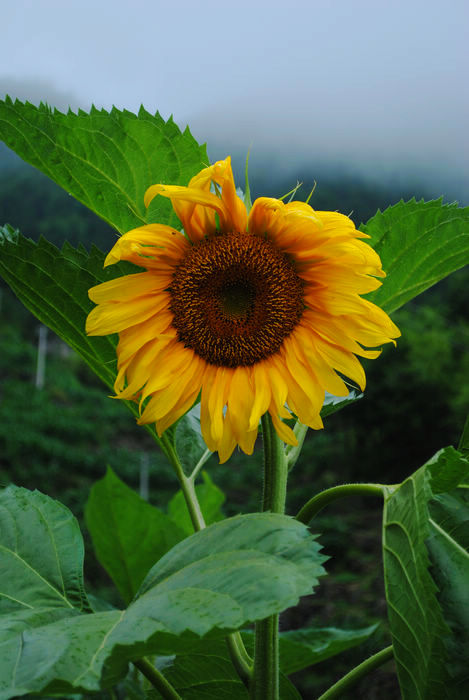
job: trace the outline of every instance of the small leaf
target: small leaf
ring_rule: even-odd
[[[382,286],[366,297],[389,313],[394,311],[451,273],[469,263],[469,208],[458,208],[456,204],[443,204],[442,199],[426,202],[413,199],[405,203],[401,201],[383,212],[379,212],[361,228],[371,237],[369,243],[380,256],[387,276]]]
[[[159,114],[151,115],[141,107],[138,115],[113,108],[110,113],[92,108],[90,114],[84,112],[63,114],[42,104],[38,107],[29,103],[14,102],[8,97],[0,103],[0,138],[22,158],[43,172],[77,199],[122,233],[149,222],[167,223],[180,227],[168,200],[157,196],[147,211],[144,206],[144,193],[149,186],[156,183],[187,185],[189,179],[207,165],[206,149],[197,144],[187,128],[182,134],[171,118],[166,123]]]
[[[200,420],[200,404],[196,404],[193,408],[180,419],[177,424],[174,433],[174,444],[181,463],[186,473],[191,473],[201,462],[204,463],[210,458],[211,454],[206,445],[201,433]]]
[[[337,397],[326,392],[324,402],[321,411],[321,417],[324,418],[346,407],[363,398],[364,394],[352,389],[347,397]]]
[[[10,614],[16,610],[28,612],[37,608],[90,610],[83,583],[83,563],[84,551],[83,542],[77,521],[66,507],[37,491],[31,492],[26,489],[10,486],[0,492],[0,570],[9,574],[2,576],[0,587],[0,614]]]
[[[430,475],[430,487],[434,495],[446,492],[451,491],[461,484],[469,478],[469,460],[463,458],[460,452],[449,446],[439,451],[427,462],[425,466]]]
[[[225,495],[212,481],[208,473],[204,472],[202,474],[204,484],[199,484],[195,487],[196,493],[206,524],[209,525],[222,519],[223,515],[221,507],[225,500]],[[183,494],[180,489],[171,499],[168,504],[168,514],[172,521],[188,535],[192,534],[194,530],[187,508]]]
[[[85,512],[86,523],[91,535],[97,558],[112,578],[126,603],[132,599],[149,570],[164,554],[185,537],[184,531],[179,527],[165,514],[142,499],[116,476],[109,466],[106,475],[92,487]]]

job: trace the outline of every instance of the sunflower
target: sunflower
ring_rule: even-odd
[[[401,335],[384,311],[358,295],[373,291],[382,283],[376,277],[385,277],[378,254],[362,240],[367,235],[356,230],[352,221],[340,213],[315,211],[307,203],[262,197],[255,201],[249,214],[236,191],[229,157],[199,172],[186,187],[155,184],[145,194],[146,207],[156,195],[169,198],[184,232],[163,224],[149,224],[129,231],[120,238],[105,259],[105,267],[124,259],[146,269],[90,288],[89,297],[97,305],[88,316],[86,328],[89,335],[118,334],[118,372],[114,387],[117,398],[137,400],[140,407],[139,424],[155,423],[159,435],[186,413],[200,396],[201,431],[208,448],[219,453],[221,463],[228,459],[237,444],[248,455],[253,451],[261,416],[268,411],[279,436],[287,444],[296,444],[295,434],[284,421],[294,416],[315,430],[323,427],[320,413],[326,391],[339,397],[350,394],[344,377],[365,389],[365,375],[357,356],[376,358],[381,352],[373,349]]]

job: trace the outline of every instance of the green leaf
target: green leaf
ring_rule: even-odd
[[[442,638],[448,631],[436,595],[436,586],[429,572],[429,560],[425,544],[429,531],[427,503],[432,496],[425,469],[421,469],[410,477],[385,500],[383,528],[383,556],[385,585],[390,625],[400,686],[404,700],[419,698],[439,700],[445,697],[444,692],[445,675],[444,666],[445,653]]]
[[[192,648],[165,661],[165,666],[162,670],[164,675],[171,684],[182,696],[186,700],[239,700],[248,699],[249,694],[246,688],[240,680],[229,657],[225,640],[216,640],[210,641],[204,640],[199,642],[194,642]],[[286,676],[281,672],[280,677],[280,700],[294,700],[302,698]],[[157,693],[158,698],[163,697]]]
[[[42,104],[38,107],[29,103],[13,102],[8,98],[0,102],[0,138],[22,158],[40,170],[89,208],[122,233],[148,222],[166,223],[180,227],[169,202],[161,196],[154,199],[147,212],[144,206],[144,193],[150,185],[157,183],[186,185],[191,177],[207,165],[206,148],[198,145],[187,128],[182,134],[171,118],[166,123],[158,113],[153,116],[141,107],[138,115],[113,108],[110,113],[92,108],[90,114],[83,112],[63,114]]]
[[[458,447],[459,450],[464,456],[469,457],[469,414],[468,414],[460,440]]]
[[[430,501],[430,536],[427,542],[432,565],[431,572],[439,590],[438,595],[439,602],[442,608],[445,620],[452,634],[444,639],[447,652],[447,669],[451,680],[446,683],[447,696],[453,698],[469,696],[469,671],[467,663],[469,656],[469,487],[455,489],[452,493],[440,493]]]
[[[367,640],[375,631],[379,625],[375,624],[365,628],[349,630],[334,628],[307,628],[291,631],[281,632],[279,636],[280,662],[280,668],[287,675],[303,669],[336,655]]]
[[[168,681],[188,700],[203,698],[207,700],[217,700],[222,697],[228,700],[236,700],[249,697],[247,691],[237,675],[231,663],[225,642],[220,640],[200,640],[193,643],[191,648],[178,653],[164,668],[163,672]],[[279,633],[280,666],[282,673],[280,687],[281,698],[300,697],[288,681],[287,676],[338,654],[367,640],[375,631],[378,625],[373,625],[367,628],[352,630],[345,630],[334,628],[310,628]],[[242,636],[248,651],[252,656],[254,650],[254,633],[250,631],[243,631]]]
[[[7,226],[0,228],[0,273],[24,305],[43,323],[48,326],[80,355],[108,387],[112,387],[116,373],[116,353],[117,336],[88,337],[85,332],[85,319],[94,306],[88,298],[88,288],[113,278],[135,267],[119,264],[103,270],[104,254],[94,247],[89,254],[82,246],[76,249],[66,243],[61,250],[44,239],[36,243]]]
[[[111,577],[126,604],[132,599],[149,570],[164,554],[185,537],[184,531],[179,527],[165,514],[142,499],[116,476],[109,466],[106,475],[93,486],[85,509],[86,523],[92,538],[94,548],[98,559]]]
[[[209,525],[222,519],[223,515],[221,507],[225,500],[225,495],[212,481],[208,473],[204,472],[201,474],[205,483],[195,486],[196,493],[206,524]],[[191,535],[194,531],[182,491],[180,489],[171,499],[168,504],[168,515],[187,535]]]
[[[66,618],[36,627],[25,624],[20,634],[18,630],[0,643],[0,700],[5,700],[30,693],[53,694],[62,694],[110,687],[127,674],[127,660],[123,654],[116,655],[111,664],[104,666],[104,657],[107,651],[105,643],[108,636],[119,622],[123,613],[118,611],[91,614],[72,614]]]
[[[366,297],[389,313],[394,311],[451,273],[469,263],[469,208],[458,208],[456,204],[443,204],[442,199],[426,202],[413,199],[406,203],[402,201],[382,212],[378,212],[366,225],[360,228],[372,237],[369,242],[380,256],[387,276],[382,286]]]
[[[378,623],[365,628],[350,630],[335,628],[317,628],[313,627],[281,632],[279,634],[280,669],[285,675],[289,675],[332,657],[367,640],[377,629]],[[254,655],[254,632],[244,630],[242,636],[247,650],[250,655]]]
[[[460,452],[449,446],[439,451],[426,463],[425,467],[430,476],[430,487],[434,495],[447,492],[452,490],[464,482],[469,476],[469,461],[462,456]]]
[[[191,473],[196,467],[199,468],[209,459],[212,453],[208,450],[201,433],[200,420],[200,404],[196,404],[193,408],[180,419],[177,424],[174,433],[174,444],[182,466],[187,474]]]
[[[305,527],[289,517],[265,513],[241,516],[217,523],[179,543],[156,564],[147,576],[137,597],[125,611],[114,610],[85,614],[59,596],[56,606],[60,609],[48,619],[44,603],[49,601],[40,588],[36,607],[35,578],[31,584],[34,595],[24,596],[29,606],[10,600],[5,615],[0,616],[0,700],[32,693],[55,694],[98,691],[112,686],[126,675],[128,661],[152,654],[168,655],[192,648],[195,640],[206,634],[215,639],[258,618],[278,612],[297,602],[299,596],[309,593],[323,571],[319,545]],[[36,496],[25,491],[24,504],[11,518],[14,524],[35,510]],[[38,579],[45,578],[41,563],[48,567],[48,561],[42,558],[40,543],[36,548]],[[77,556],[75,546],[66,551],[56,549],[58,557]],[[40,495],[47,505],[52,500]],[[51,595],[53,608],[56,599]]]
[[[446,448],[395,489],[390,489],[385,501],[383,528],[383,549],[385,584],[392,638],[400,685],[404,700],[418,698],[429,700],[442,700],[456,697],[467,676],[462,675],[463,666],[448,653],[458,644],[467,651],[467,625],[464,633],[460,630],[467,624],[462,611],[456,611],[456,606],[467,604],[467,593],[461,589],[462,580],[467,587],[467,554],[462,553],[462,543],[467,547],[469,515],[467,508],[455,507],[451,493],[458,484],[466,480],[469,472],[469,462],[452,448]],[[458,512],[461,523],[455,524],[454,516]]]
[[[81,535],[77,521],[66,507],[36,491],[32,492],[15,486],[10,486],[0,492],[0,570],[4,572],[0,584],[0,615],[11,615],[16,609],[26,614],[38,609],[90,610],[83,583],[83,564],[84,550]]]
[[[269,513],[238,516],[218,522],[184,540],[171,550],[154,566],[145,579],[139,592],[139,598],[132,604],[138,606],[169,589],[185,591],[189,577],[194,581],[204,582],[204,587],[198,584],[196,588],[223,594],[226,598],[226,615],[241,615],[236,629],[246,622],[264,618],[273,613],[270,607],[274,604],[279,612],[297,601],[299,596],[304,595],[317,583],[317,577],[324,574],[322,563],[325,558],[319,553],[320,547],[304,526],[298,527],[299,523],[290,517]],[[191,630],[198,634],[205,634],[208,612],[202,608],[203,618]],[[188,624],[188,619],[181,619],[181,624]]]

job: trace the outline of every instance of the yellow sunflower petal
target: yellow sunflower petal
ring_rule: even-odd
[[[253,392],[250,369],[246,367],[237,367],[232,374],[227,403],[227,413],[229,413],[232,429],[237,441],[240,446],[249,428],[249,420],[254,397]]]
[[[294,446],[298,446],[298,441],[293,431],[289,426],[282,422],[278,416],[274,407],[273,406],[269,412],[275,429],[277,433],[281,440],[290,445]]]
[[[316,345],[318,351],[324,360],[330,364],[336,370],[356,383],[363,391],[366,385],[366,377],[362,366],[354,354],[336,346],[330,344],[324,341],[318,341]]]
[[[312,340],[312,335],[301,326],[299,326],[290,337],[290,341],[292,350],[303,364],[311,369],[318,382],[327,392],[336,396],[348,396],[349,390],[343,381],[317,351]]]
[[[237,195],[231,165],[231,158],[227,157],[224,161],[218,161],[213,167],[213,179],[221,188],[221,198],[229,215],[226,220],[222,232],[236,231],[243,232],[247,230],[247,214],[245,205]]]
[[[119,357],[119,370],[114,387],[117,394],[117,398],[126,399],[132,399],[137,397],[152,375],[152,369],[158,361],[171,340],[159,337],[150,341],[144,345],[133,355],[129,358],[127,362],[122,362]],[[124,387],[124,375],[128,383]]]
[[[120,237],[105,259],[104,266],[108,266],[122,260],[127,260],[135,264],[149,268],[162,266],[167,269],[167,264],[171,265],[183,255],[189,243],[180,232],[169,226],[158,224],[149,224],[131,230]]]
[[[117,301],[122,302],[126,301],[153,293],[160,292],[169,286],[172,278],[170,274],[160,274],[156,275],[153,271],[149,271],[129,275],[111,280],[100,284],[89,289],[88,293],[89,297],[94,303],[98,304],[110,301]]]
[[[87,317],[86,326],[86,333],[89,335],[105,335],[119,332],[145,320],[150,318],[168,307],[168,298],[159,293],[155,295],[140,297],[120,303],[116,303],[110,302],[99,305],[93,309]]]
[[[188,393],[199,392],[204,368],[202,363],[199,358],[194,355],[193,360],[185,369],[184,373],[175,378],[171,384],[163,389],[154,393],[145,408],[138,421],[139,424],[149,423],[161,420],[172,411],[177,409],[179,405],[186,402]]]
[[[223,434],[223,412],[227,399],[233,374],[233,370],[222,367],[217,367],[215,371],[215,378],[210,388],[210,392],[208,396],[208,404],[207,408],[210,419],[210,431],[215,443],[218,444],[222,438]],[[205,394],[204,401],[207,398]]]
[[[220,463],[221,464],[225,462],[230,458],[237,443],[236,439],[233,432],[229,416],[227,415],[224,420],[223,436],[220,442],[216,444],[214,451],[218,451]]]
[[[268,372],[265,363],[259,363],[253,366],[252,371],[252,378],[254,386],[254,399],[251,408],[249,420],[248,430],[254,430],[258,428],[260,418],[267,410],[271,403],[272,395]]]

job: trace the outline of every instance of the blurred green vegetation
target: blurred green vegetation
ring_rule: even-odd
[[[399,482],[445,445],[457,444],[469,405],[469,323],[466,292],[469,282],[469,269],[463,269],[393,316],[403,334],[396,347],[386,347],[378,360],[366,362],[368,385],[363,399],[326,420],[325,431],[309,431],[301,457],[290,478],[287,512],[294,514],[309,497],[322,488],[349,481]],[[142,465],[150,464],[150,501],[164,507],[178,486],[170,467],[145,430],[138,427],[124,405],[107,397],[107,391],[78,357],[49,332],[44,388],[36,389],[35,382],[39,325],[0,280],[0,485],[11,483],[41,490],[67,504],[82,522],[83,509],[91,483],[102,477],[108,464],[128,484],[139,490]],[[361,500],[335,505],[318,516],[313,529],[321,533],[326,553],[332,557],[328,567],[331,574],[315,596],[282,617],[285,628],[309,624],[359,627],[376,621],[386,615],[380,572],[380,504]],[[0,172],[0,223],[10,223],[35,239],[42,234],[58,245],[65,241],[110,248],[116,235],[108,227],[43,176],[23,165]],[[206,466],[216,484],[229,495],[224,509],[227,515],[259,509],[262,484],[262,455],[259,442],[252,459],[237,451],[226,465],[219,465],[213,456]],[[314,207],[354,212],[356,224],[407,193],[371,191],[369,186],[350,188],[350,182],[337,182],[318,189]],[[347,651],[333,668],[322,666],[297,678],[305,697],[313,697],[366,655],[388,644],[385,625],[366,649]],[[108,580],[88,551],[86,573],[89,584],[97,593],[107,592]],[[391,671],[379,671],[376,682],[390,700],[398,696]],[[359,697],[385,697],[371,692],[374,681],[370,681]],[[278,195],[285,191],[280,184],[277,190],[263,193]]]

